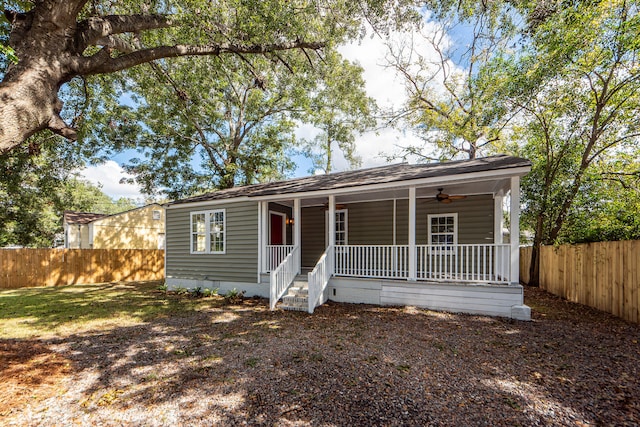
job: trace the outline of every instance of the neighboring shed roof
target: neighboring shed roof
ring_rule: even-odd
[[[95,220],[109,215],[106,214],[84,212],[70,211],[64,211],[64,221],[69,224],[86,224]]]
[[[177,204],[243,197],[250,197],[332,190],[353,187],[396,182],[435,177],[456,175],[495,170],[525,167],[530,167],[531,163],[527,159],[503,155],[497,155],[471,160],[465,160],[426,164],[396,164],[387,166],[305,177],[281,181],[237,187],[208,193],[172,202],[168,204]]]
[[[112,217],[120,215],[138,210],[144,209],[152,206],[156,206],[161,209],[165,208],[157,203],[152,203],[150,204],[120,212],[114,214],[110,214],[90,213],[86,212],[66,211],[64,213],[64,220],[69,224],[85,224],[101,219],[108,217]]]

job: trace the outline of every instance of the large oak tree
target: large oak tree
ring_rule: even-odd
[[[275,0],[227,0],[213,3],[202,0],[174,1],[142,1],[33,0],[5,2],[4,18],[0,23],[0,36],[3,40],[0,62],[4,62],[3,79],[0,85],[0,152],[6,152],[19,145],[36,132],[48,129],[71,140],[77,139],[77,132],[59,116],[63,106],[58,94],[63,85],[75,78],[116,72],[159,59],[195,55],[237,55],[262,54],[279,61],[277,52],[294,49],[313,60],[312,52],[358,34],[363,16],[376,26],[393,15],[385,0],[348,1],[344,0],[293,1]]]

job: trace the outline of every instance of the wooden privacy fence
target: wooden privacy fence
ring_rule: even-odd
[[[593,307],[613,314],[631,322],[640,323],[640,241],[614,241],[572,245],[552,246],[542,246],[540,257],[540,287],[549,292],[575,302]],[[520,248],[520,279],[525,283],[529,283],[529,267],[532,247]]]
[[[117,281],[136,281],[159,280],[164,278],[164,250],[120,249],[0,249],[0,289],[12,289],[24,287],[45,286],[59,286],[83,283],[97,283]]]

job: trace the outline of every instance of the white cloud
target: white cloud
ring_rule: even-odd
[[[113,199],[117,199],[122,197],[135,199],[139,201],[144,200],[144,196],[141,194],[140,189],[137,184],[128,184],[120,183],[121,178],[130,178],[133,176],[128,174],[121,168],[119,164],[112,160],[109,160],[101,165],[91,166],[79,171],[80,176],[94,184],[101,186],[102,191]]]
[[[340,53],[348,60],[359,63],[363,70],[363,77],[366,83],[365,87],[367,94],[375,100],[381,109],[397,108],[403,104],[406,98],[404,83],[391,68],[384,66],[387,48],[383,40],[379,36],[367,37],[362,40],[346,45],[339,48]],[[399,130],[388,128],[377,132],[367,132],[356,137],[356,153],[362,160],[362,167],[369,167],[380,166],[388,163],[384,156],[395,151],[395,147],[403,137]],[[336,169],[346,169],[346,163],[336,162]]]
[[[361,41],[342,46],[338,49],[344,57],[352,61],[357,62],[364,68],[363,76],[366,82],[366,90],[368,95],[376,100],[379,107],[384,110],[399,109],[405,102],[407,98],[404,79],[392,68],[386,65],[386,57],[388,53],[388,48],[384,40],[377,36],[372,37],[368,36]],[[399,147],[408,146],[419,146],[424,143],[411,131],[391,128],[387,128],[374,132],[368,132],[356,138],[357,154],[362,158],[362,167],[372,167],[388,164],[386,157],[399,151]],[[415,48],[417,53],[426,60],[436,60],[436,51],[426,43],[416,43]],[[392,35],[392,44],[397,45],[410,45],[417,35],[409,33],[397,33]],[[436,30],[433,24],[426,23],[422,31],[423,37]],[[409,158],[408,162],[415,162],[416,158]],[[448,38],[443,38],[443,43],[449,43]],[[401,160],[392,160],[395,164]]]

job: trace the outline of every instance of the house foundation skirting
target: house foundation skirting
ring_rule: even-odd
[[[530,320],[530,310],[523,302],[523,287],[519,285],[498,285],[481,283],[477,284],[441,283],[376,279],[367,279],[340,277],[332,277],[326,290],[328,299],[338,302],[355,303],[362,303],[386,306],[402,306],[407,305],[441,311],[505,317],[521,320]]]
[[[259,283],[235,282],[195,279],[188,279],[168,277],[165,282],[169,290],[175,290],[176,288],[183,287],[189,289],[199,288],[218,289],[219,294],[224,294],[232,289],[236,289],[240,291],[245,291],[245,297],[251,297],[256,296],[265,298],[269,298],[270,289],[269,288],[269,284]]]
[[[520,320],[530,320],[530,309],[523,303],[523,287],[519,285],[501,285],[481,283],[470,283],[464,284],[363,278],[341,277],[334,276],[330,280],[325,292],[325,299],[337,302],[370,304],[384,306],[414,306],[439,311],[505,317]],[[247,297],[256,296],[269,298],[268,275],[263,275],[261,283],[230,282],[195,279],[167,278],[166,283],[170,290],[180,287],[191,289],[198,287],[213,289],[217,288],[222,295],[232,289],[244,290]]]

